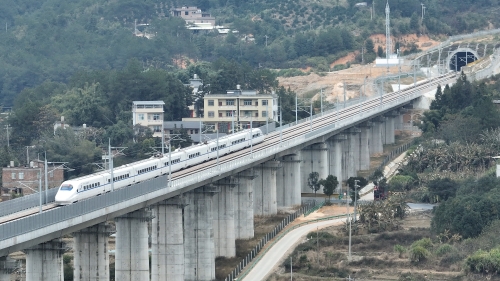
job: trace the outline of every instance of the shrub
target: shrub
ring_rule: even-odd
[[[427,250],[431,250],[433,247],[433,246],[432,242],[430,238],[422,238],[422,239],[415,241],[411,246],[411,248],[420,247],[421,247]]]
[[[397,252],[398,252],[400,258],[402,257],[403,253],[404,253],[406,252],[406,248],[401,245],[398,244],[394,246],[394,251]]]
[[[409,251],[409,257],[411,262],[417,263],[425,260],[430,256],[430,252],[428,250],[421,246],[415,246],[417,247],[412,247]]]
[[[470,272],[481,273],[491,273],[496,272],[496,273],[500,272],[500,248],[495,248],[488,252],[481,250],[477,251],[471,256],[467,257],[465,264],[466,270]]]
[[[444,256],[444,255],[454,251],[456,250],[452,245],[446,244],[444,244],[437,248],[436,252],[435,252],[437,256]]]

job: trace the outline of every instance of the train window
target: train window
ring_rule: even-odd
[[[60,190],[65,190],[69,191],[72,190],[73,186],[68,184],[63,184],[62,186],[61,184]]]

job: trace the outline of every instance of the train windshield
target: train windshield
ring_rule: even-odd
[[[63,184],[62,186],[61,184],[60,190],[65,190],[69,191],[73,189],[73,186],[69,184]]]

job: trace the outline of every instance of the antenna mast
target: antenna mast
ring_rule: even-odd
[[[390,34],[390,10],[388,1],[387,1],[385,10],[386,16],[386,58],[389,59],[392,52],[392,44]]]

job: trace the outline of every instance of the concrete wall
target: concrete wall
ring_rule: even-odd
[[[104,281],[108,281],[110,277],[109,272],[109,252],[108,237],[111,231],[110,226],[104,223],[102,223],[73,233],[74,241],[74,280]]]

